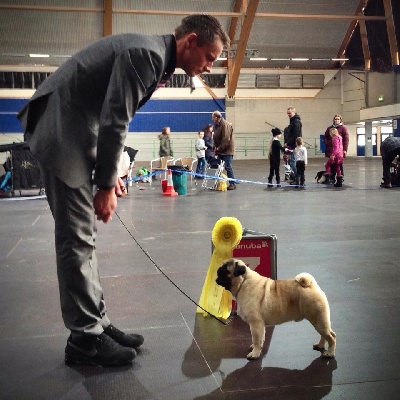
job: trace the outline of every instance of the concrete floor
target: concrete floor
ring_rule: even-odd
[[[340,190],[314,183],[314,174],[322,168],[323,159],[311,159],[306,171],[306,189],[295,189],[284,184],[281,188],[269,188],[261,184],[240,183],[236,191],[216,192],[189,186],[187,196],[162,197],[160,183],[134,185],[127,196],[119,202],[118,215],[108,224],[100,224],[97,245],[103,286],[110,317],[115,325],[129,332],[138,332],[144,335],[146,343],[132,366],[120,368],[66,367],[63,357],[68,332],[64,326],[60,314],[53,242],[53,222],[46,200],[17,198],[0,200],[1,235],[0,294],[0,399],[117,399],[155,399],[159,400],[218,399],[240,400],[255,399],[397,399],[400,388],[400,287],[399,258],[400,220],[399,215],[400,189],[379,189],[382,172],[380,159],[346,159],[344,187]],[[250,338],[249,327],[236,316],[228,327],[195,313],[196,307],[163,276],[129,235],[128,230],[168,277],[191,298],[198,302],[210,260],[211,232],[216,221],[223,216],[236,216],[245,228],[277,235],[277,271],[279,279],[290,278],[303,271],[313,274],[330,301],[332,326],[337,335],[336,359],[325,361],[311,347],[319,336],[307,321],[268,327],[263,355],[259,361],[246,361]],[[269,167],[266,161],[234,161],[235,176],[240,179],[265,182]]]

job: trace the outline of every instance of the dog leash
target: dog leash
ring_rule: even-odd
[[[202,307],[174,283],[161,269],[155,262],[150,255],[147,250],[144,249],[131,232],[126,225],[122,220],[116,211],[115,214],[130,236],[146,256],[156,268],[166,279],[188,299],[194,304],[209,315],[224,325],[229,325],[232,319],[224,320],[219,318]]]

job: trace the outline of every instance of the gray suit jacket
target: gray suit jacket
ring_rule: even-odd
[[[24,128],[32,152],[44,167],[52,171],[69,186],[75,188],[80,186],[91,178],[94,169],[94,184],[105,187],[113,187],[116,181],[118,160],[122,151],[129,123],[137,111],[150,97],[162,80],[166,79],[174,71],[176,62],[176,47],[173,35],[153,36],[134,34],[125,34],[106,37],[84,48],[58,68],[56,72],[43,82],[18,116]]]

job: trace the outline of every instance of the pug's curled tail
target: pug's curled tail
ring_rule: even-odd
[[[295,279],[301,286],[305,288],[310,287],[313,285],[316,285],[316,282],[314,277],[308,273],[301,273],[296,276]]]

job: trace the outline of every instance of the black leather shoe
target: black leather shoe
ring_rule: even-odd
[[[231,183],[227,188],[227,190],[235,190],[236,189],[236,185]]]
[[[136,349],[142,345],[144,341],[144,337],[139,334],[126,334],[111,324],[106,328],[104,329],[104,333],[110,337],[115,341],[122,346]]]
[[[68,365],[81,364],[102,366],[106,367],[119,366],[131,363],[136,356],[135,350],[130,348],[124,347],[120,345],[104,333],[97,336],[91,335],[85,335],[73,338],[70,334],[65,351],[65,363]]]

